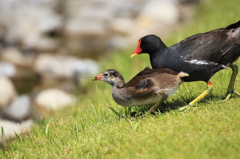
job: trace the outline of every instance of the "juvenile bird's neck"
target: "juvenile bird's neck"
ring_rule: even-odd
[[[114,87],[120,88],[124,87],[125,83],[124,78],[121,76],[118,77],[113,80],[112,79],[112,84],[110,84]]]

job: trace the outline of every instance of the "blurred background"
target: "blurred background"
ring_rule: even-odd
[[[42,118],[41,112],[54,110],[58,110],[75,103],[76,91],[84,85],[84,79],[99,73],[99,66],[98,62],[99,58],[113,53],[117,50],[125,49],[135,46],[139,38],[147,34],[155,34],[163,36],[167,36],[169,32],[179,28],[179,26],[189,24],[193,17],[193,6],[199,2],[198,0],[121,0],[117,1],[109,0],[1,0],[0,3],[0,126],[5,127],[9,125],[14,128],[19,126],[13,124],[20,123],[20,127],[24,126],[33,125],[32,118]],[[82,92],[77,92],[78,96]]]

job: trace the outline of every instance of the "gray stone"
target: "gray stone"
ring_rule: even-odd
[[[13,122],[8,120],[4,120],[0,119],[0,129],[1,127],[0,134],[0,142],[4,142],[2,141],[8,138],[16,136],[17,133],[19,135],[24,132],[29,131],[33,124],[34,124],[32,120],[30,120],[30,119],[19,123],[17,122]],[[2,129],[3,127],[4,134],[2,134]]]
[[[119,37],[125,38],[129,48],[138,38],[150,33],[159,34],[166,32],[170,25],[173,26],[179,19],[188,18],[190,17],[181,15],[186,13],[183,11],[179,11],[180,2],[186,4],[190,0],[137,0],[123,0],[119,1],[107,0],[102,1],[96,0],[81,1],[77,0],[64,1],[52,0],[0,0],[0,38],[3,39],[3,44],[11,45],[16,45],[21,48],[26,49],[45,51],[55,51],[64,47],[68,52],[77,53],[84,57],[95,54],[95,56],[101,53],[125,46],[121,41],[121,43],[111,42],[112,39],[119,40]]]
[[[42,75],[46,74],[48,77],[48,75],[57,77],[62,78],[72,78],[76,72],[80,73],[82,78],[87,76],[96,74],[98,71],[99,67],[97,63],[91,60],[83,60],[75,58],[76,57],[57,55],[45,54],[41,54],[36,60],[35,64],[34,65],[34,70],[38,73]]]
[[[16,97],[17,94],[15,88],[13,84],[7,77],[1,76],[0,77],[0,98],[1,96],[0,101],[0,112],[10,104],[12,100]]]
[[[140,39],[138,38],[148,34],[154,34],[158,35],[159,34],[163,35],[168,31],[174,27],[170,27],[177,23],[181,16],[180,13],[176,0],[149,0],[151,1],[146,1],[142,8],[141,7],[140,12],[134,20],[135,23],[134,28],[131,35],[130,34],[130,39],[133,40]]]
[[[35,107],[37,107],[37,109],[42,109],[40,108],[46,109],[51,111],[52,110],[56,111],[64,108],[68,106],[72,106],[75,104],[75,100],[74,96],[71,95],[59,89],[48,89],[40,92],[36,97],[34,101]]]
[[[129,34],[130,30],[128,27],[132,24],[133,20],[132,18],[137,14],[137,7],[136,2],[127,0],[115,1],[110,0],[100,1],[90,1],[86,2],[74,0],[66,2],[66,21],[64,24],[64,30],[65,36],[69,39],[65,43],[68,49],[77,52],[83,56],[91,55],[91,52],[97,53],[99,52],[108,51],[112,49],[120,48],[123,45],[119,44],[111,45],[112,36],[116,36],[116,34]]]
[[[56,49],[56,40],[51,37],[48,33],[54,32],[60,28],[62,21],[60,16],[54,10],[52,5],[47,5],[50,4],[57,3],[57,0],[42,1],[38,0],[37,1],[25,0],[0,0],[0,25],[5,28],[4,41],[6,44],[14,45],[21,44],[23,48],[30,49]]]
[[[30,55],[26,56],[25,54],[25,56],[15,47],[7,47],[2,50],[2,54],[1,59],[6,62],[8,62],[15,65],[16,66],[25,67],[30,68],[33,63],[34,59],[34,56],[28,56]]]
[[[113,31],[119,34],[125,35],[129,35],[132,34],[133,29],[134,31],[135,24],[133,20],[129,18],[116,18],[112,20],[111,23],[111,27]]]
[[[26,95],[21,95],[23,96],[16,97],[12,102],[7,108],[3,110],[2,116],[3,118],[12,120],[17,121],[23,121],[25,119],[29,118],[31,116],[32,108],[30,97]]]
[[[118,48],[119,49],[123,49],[123,48],[127,49],[129,46],[129,44],[134,43],[134,42],[129,39],[129,37],[119,35],[117,36],[118,35],[114,36],[109,40],[109,45],[108,43],[109,47],[110,47],[114,49]]]
[[[158,21],[162,23],[168,24],[177,22],[180,16],[179,13],[179,11],[176,4],[176,0],[150,0],[152,1],[147,1],[141,12],[139,16],[139,18],[143,17],[144,18],[150,18],[150,19]]]
[[[100,19],[91,19],[93,20],[85,19],[81,19],[81,20],[74,18],[70,18],[67,20],[67,24],[65,26],[65,31],[68,37],[78,37],[85,36],[86,38],[86,35],[90,36],[94,35],[101,36],[106,36],[108,31],[108,27],[105,22]]]
[[[12,77],[16,75],[16,69],[14,65],[10,63],[6,62],[0,62],[0,76]]]
[[[39,81],[41,82],[40,86],[36,83],[32,82],[35,78],[24,83],[31,83],[31,90],[36,88],[32,85],[38,85],[37,89],[56,87],[58,88],[64,86],[63,90],[71,90],[76,86],[71,82],[78,81],[78,76],[83,78],[89,75],[95,75],[98,71],[98,64],[92,61],[79,59],[66,55],[76,55],[77,57],[98,59],[105,53],[111,52],[117,49],[127,48],[136,45],[136,41],[141,37],[147,34],[154,34],[164,36],[176,26],[175,24],[181,19],[181,22],[187,22],[182,19],[191,19],[191,16],[182,16],[183,14],[190,15],[189,12],[185,12],[187,5],[185,5],[185,0],[184,1],[184,7],[180,7],[179,1],[183,0],[123,0],[119,1],[109,0],[90,0],[86,1],[72,0],[68,1],[48,0],[0,0],[0,37],[1,41],[0,48],[0,57],[2,61],[9,62],[15,66],[17,71],[12,67],[8,65],[0,66],[0,75],[11,77],[17,88],[30,88],[20,81],[34,76],[35,70],[40,76]],[[25,70],[31,70],[31,75],[25,78]],[[12,78],[15,74],[17,72],[16,78]]]

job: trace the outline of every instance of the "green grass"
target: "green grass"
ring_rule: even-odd
[[[223,158],[238,159],[240,156],[240,109],[239,98],[235,96],[227,102],[219,102],[226,92],[231,73],[231,69],[226,69],[216,74],[211,81],[214,87],[214,91],[205,99],[198,104],[192,111],[183,113],[173,109],[163,114],[149,115],[141,119],[127,118],[119,118],[107,107],[112,107],[121,113],[124,113],[124,109],[116,104],[111,97],[111,87],[105,83],[101,82],[92,82],[90,77],[88,84],[86,83],[87,92],[84,94],[78,94],[79,99],[79,103],[75,106],[58,113],[55,117],[48,117],[44,119],[35,126],[31,132],[16,137],[6,141],[3,151],[0,151],[0,157],[5,158],[110,158],[122,158],[126,159],[139,158],[159,158],[170,159],[174,158],[183,159]],[[191,35],[201,32],[203,32],[226,26],[240,19],[239,0],[232,0],[231,2],[224,0],[213,1],[213,0],[197,6],[195,20],[189,25],[176,31],[163,40],[167,45],[171,45]],[[134,48],[127,50],[121,50],[100,60],[102,68],[102,71],[109,68],[114,68],[121,72],[127,81],[146,66],[150,66],[149,60],[147,55],[142,55],[130,60],[130,55]],[[167,99],[166,104],[171,105],[176,107],[185,105],[201,93],[207,87],[204,82],[183,83],[175,95]],[[236,83],[236,90],[240,91],[240,76],[238,75]],[[239,66],[240,61],[236,62]]]

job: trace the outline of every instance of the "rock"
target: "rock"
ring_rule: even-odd
[[[75,103],[75,98],[69,94],[61,90],[57,89],[48,89],[40,92],[36,97],[34,101],[35,106],[39,109],[43,108],[51,111],[52,110],[56,111],[64,108],[68,106],[73,106]]]
[[[41,49],[48,50],[57,48],[57,43],[56,39],[51,36],[53,32],[57,32],[60,28],[62,23],[61,16],[58,15],[54,9],[53,3],[57,4],[57,0],[52,0],[46,1],[37,0],[33,1],[29,0],[0,0],[0,24],[5,30],[4,39],[4,43],[8,45],[22,45],[23,48],[28,49]],[[11,11],[14,10],[14,12]]]
[[[12,77],[16,75],[16,69],[14,65],[10,63],[6,62],[0,62],[0,77],[3,76],[8,77]]]
[[[124,35],[128,35],[132,34],[134,23],[135,22],[128,18],[116,18],[112,20],[110,25],[111,25],[112,30],[117,33],[121,35],[121,34]]]
[[[2,114],[2,118],[7,119],[9,119],[15,121],[22,121],[30,117],[32,112],[32,107],[30,97],[26,95],[21,95],[23,96],[16,97],[12,102],[7,108],[3,110]]]
[[[11,101],[15,98],[17,93],[16,92],[15,88],[11,81],[6,77],[2,76],[0,76],[0,112],[11,103]]]
[[[129,39],[128,37],[119,35],[120,36],[115,35],[117,36],[114,36],[110,39],[108,44],[109,48],[116,49],[116,48],[121,49],[125,48],[125,49],[129,48],[129,44],[133,43],[131,44],[135,43],[134,42],[130,40]]]
[[[34,67],[35,72],[36,72],[40,75],[41,79],[41,86],[45,88],[57,88],[62,89],[69,92],[76,90],[82,81],[84,81],[86,77],[93,75],[100,71],[98,71],[99,67],[97,63],[91,60],[82,60],[69,56],[57,55],[45,54],[41,54],[36,60]]]
[[[176,4],[176,0],[150,0],[152,1],[147,1],[142,10],[138,18],[144,17],[145,18],[149,18],[153,20],[154,21],[163,23],[168,24],[177,22],[179,18],[180,17],[178,8]]]
[[[34,59],[34,57],[32,54],[31,56],[22,54],[16,47],[8,47],[4,49],[3,48],[1,59],[6,62],[8,62],[15,65],[16,66],[18,66],[30,68],[33,63]]]
[[[196,3],[200,1],[201,0],[179,0],[179,3],[183,4],[187,4]]]
[[[71,69],[72,74],[75,74],[77,72],[79,73],[82,78],[83,78],[96,74],[98,71],[99,73],[99,66],[95,61],[87,59],[83,60],[73,58],[69,58],[67,62],[68,65],[73,69]]]
[[[136,45],[136,41],[141,37],[147,34],[156,34],[162,36],[175,27],[180,25],[175,25],[178,21],[187,22],[182,19],[191,19],[189,11],[185,12],[187,6],[186,3],[198,0],[123,0],[119,1],[107,0],[90,0],[86,1],[72,0],[68,1],[48,0],[0,0],[0,60],[13,64],[14,66],[0,63],[0,74],[11,78],[19,93],[26,93],[25,88],[36,91],[33,85],[38,85],[37,89],[42,88],[60,88],[68,91],[72,91],[78,82],[78,76],[84,78],[89,75],[95,75],[98,71],[98,64],[92,61],[78,59],[72,56],[84,58],[98,59],[105,53],[113,52],[117,49],[127,48]],[[41,75],[35,77],[35,72]],[[178,1],[181,1],[181,5],[184,4],[183,8]],[[42,77],[39,81],[37,77]],[[31,82],[36,79],[36,83]],[[41,82],[40,87],[37,82]],[[30,74],[25,72],[29,70]],[[185,14],[189,16],[183,16]]]
[[[37,90],[37,85],[38,87],[41,83],[41,79],[39,75],[32,69],[26,68],[18,68],[16,75],[10,78],[16,89],[19,94],[25,94],[30,92],[35,91],[36,88]]]
[[[4,141],[1,140],[4,139],[4,140],[8,138],[16,136],[17,133],[18,135],[29,130],[30,130],[31,126],[33,125],[33,121],[31,120],[30,119],[19,123],[6,120],[4,120],[0,119],[0,129],[1,127],[0,134],[0,143]],[[3,136],[2,132],[2,128],[3,128],[4,134]]]
[[[80,20],[75,18],[70,18],[67,20],[67,24],[65,26],[65,33],[66,33],[68,37],[73,38],[81,38],[82,36],[86,37],[86,35],[91,36],[106,36],[107,31],[108,32],[107,28],[108,29],[107,25],[102,20],[98,19],[94,19],[90,20],[84,19]]]
[[[95,35],[104,36],[108,36],[111,27],[110,26],[113,20],[117,18],[121,18],[130,20],[131,16],[132,17],[135,12],[132,11],[137,10],[134,8],[134,4],[133,2],[128,0],[116,1],[109,0],[103,1],[89,1],[89,3],[83,3],[79,1],[73,0],[71,1],[67,1],[66,4],[66,13],[68,17],[68,19],[65,24],[65,29],[66,34],[71,34],[69,35],[75,36],[77,35],[81,37],[82,36],[87,35],[91,36]],[[118,27],[121,28],[121,26]]]
[[[144,35],[146,35],[150,33],[153,34],[161,34],[162,35],[169,30],[170,26],[172,26],[176,23],[177,23],[180,18],[180,14],[179,9],[177,6],[176,0],[149,0],[151,1],[146,1],[138,16],[136,17],[135,22],[134,34],[131,35],[131,39],[135,39],[135,40]]]
[[[108,51],[116,46],[111,44],[112,36],[116,35],[115,31],[125,34],[128,33],[129,29],[125,30],[129,25],[136,13],[137,9],[134,1],[125,0],[117,1],[108,0],[102,1],[92,1],[84,2],[76,0],[66,1],[66,21],[64,24],[64,34],[67,39],[65,42],[66,47],[73,52],[85,57],[95,57],[100,52],[104,52]],[[124,25],[116,26],[119,24],[122,24],[121,21],[125,23]],[[118,23],[118,24],[114,24],[115,19],[119,19],[115,21]],[[124,26],[124,30],[120,27]],[[120,47],[117,45],[115,49]]]
[[[112,51],[114,49],[124,47],[130,47],[138,39],[144,35],[149,33],[160,34],[164,33],[171,26],[176,26],[175,23],[181,19],[183,23],[185,17],[189,19],[189,16],[184,16],[181,14],[189,14],[183,11],[179,11],[180,5],[185,5],[199,0],[126,0],[117,1],[109,0],[100,1],[96,0],[81,1],[77,0],[64,1],[52,0],[0,0],[0,37],[1,43],[0,50],[7,46],[16,46],[25,51],[33,50],[41,52],[46,51],[55,51],[62,48],[73,54],[78,54],[82,57],[95,57],[101,53]],[[122,42],[125,38],[126,44]],[[119,45],[116,41],[120,41]],[[111,41],[113,38],[114,42]]]
[[[99,68],[98,64],[95,62],[91,60],[83,60],[79,59],[69,56],[57,55],[45,54],[41,54],[36,60],[34,67],[35,72],[37,72],[43,78],[43,82],[51,84],[52,83],[56,83],[56,81],[59,81],[65,79],[70,79],[73,81],[71,82],[78,81],[78,77],[84,78],[90,76],[88,75],[93,75],[97,73]],[[80,75],[78,76],[75,74]]]

